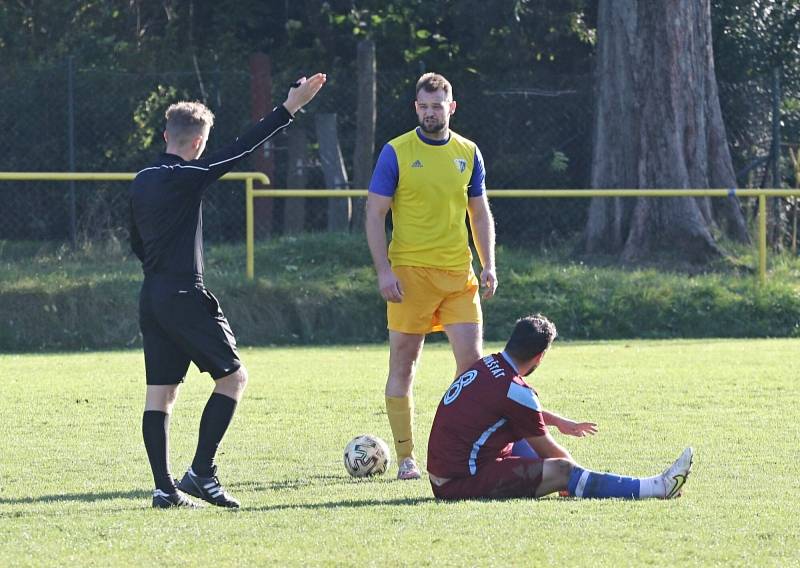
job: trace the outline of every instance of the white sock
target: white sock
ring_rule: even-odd
[[[649,498],[665,498],[666,494],[666,487],[664,481],[663,474],[646,478],[640,478],[640,490],[639,497],[640,499]]]

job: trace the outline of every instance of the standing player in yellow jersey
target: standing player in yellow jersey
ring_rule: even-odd
[[[417,82],[415,108],[420,126],[388,142],[381,152],[370,183],[366,217],[366,235],[377,274],[380,293],[386,301],[390,348],[389,374],[385,390],[387,412],[393,435],[399,468],[398,479],[419,479],[420,471],[414,455],[413,420],[413,381],[426,333],[445,330],[456,360],[456,377],[482,356],[482,318],[479,294],[479,282],[474,273],[465,219],[469,216],[473,239],[482,267],[480,278],[484,298],[492,298],[497,287],[494,222],[486,196],[483,158],[476,144],[449,129],[450,119],[456,109],[450,83],[441,75],[426,72]],[[384,219],[391,208],[393,223],[392,239],[387,251]]]

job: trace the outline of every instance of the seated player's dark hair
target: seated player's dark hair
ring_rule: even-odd
[[[504,350],[516,360],[527,361],[544,352],[548,349],[557,336],[556,326],[542,314],[534,314],[518,319]]]

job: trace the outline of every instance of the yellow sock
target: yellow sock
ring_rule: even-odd
[[[413,456],[414,443],[413,442],[413,399],[411,396],[405,397],[392,397],[386,396],[386,406],[388,418],[393,435],[398,464],[404,459]]]

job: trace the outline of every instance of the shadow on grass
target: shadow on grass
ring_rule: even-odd
[[[93,502],[120,499],[149,499],[151,496],[151,492],[137,490],[132,491],[125,491],[69,494],[51,495],[34,496],[11,498],[0,497],[0,505],[13,505],[64,502],[73,502],[73,501],[90,503]]]
[[[270,482],[253,481],[245,482],[233,482],[227,485],[232,489],[238,489],[246,491],[271,491],[294,490],[300,489],[312,486],[322,486],[345,485],[356,483],[385,483],[393,480],[390,479],[378,479],[374,478],[359,480],[354,479],[340,475],[312,475],[312,476],[293,479],[278,480]]]
[[[268,505],[257,507],[245,507],[239,510],[240,514],[251,512],[270,512],[294,509],[316,510],[325,509],[354,509],[366,507],[385,506],[412,506],[432,502],[436,502],[435,497],[404,498],[385,500],[378,499],[356,500],[350,499],[339,501],[331,501],[327,502],[295,504],[291,503],[276,505]]]

